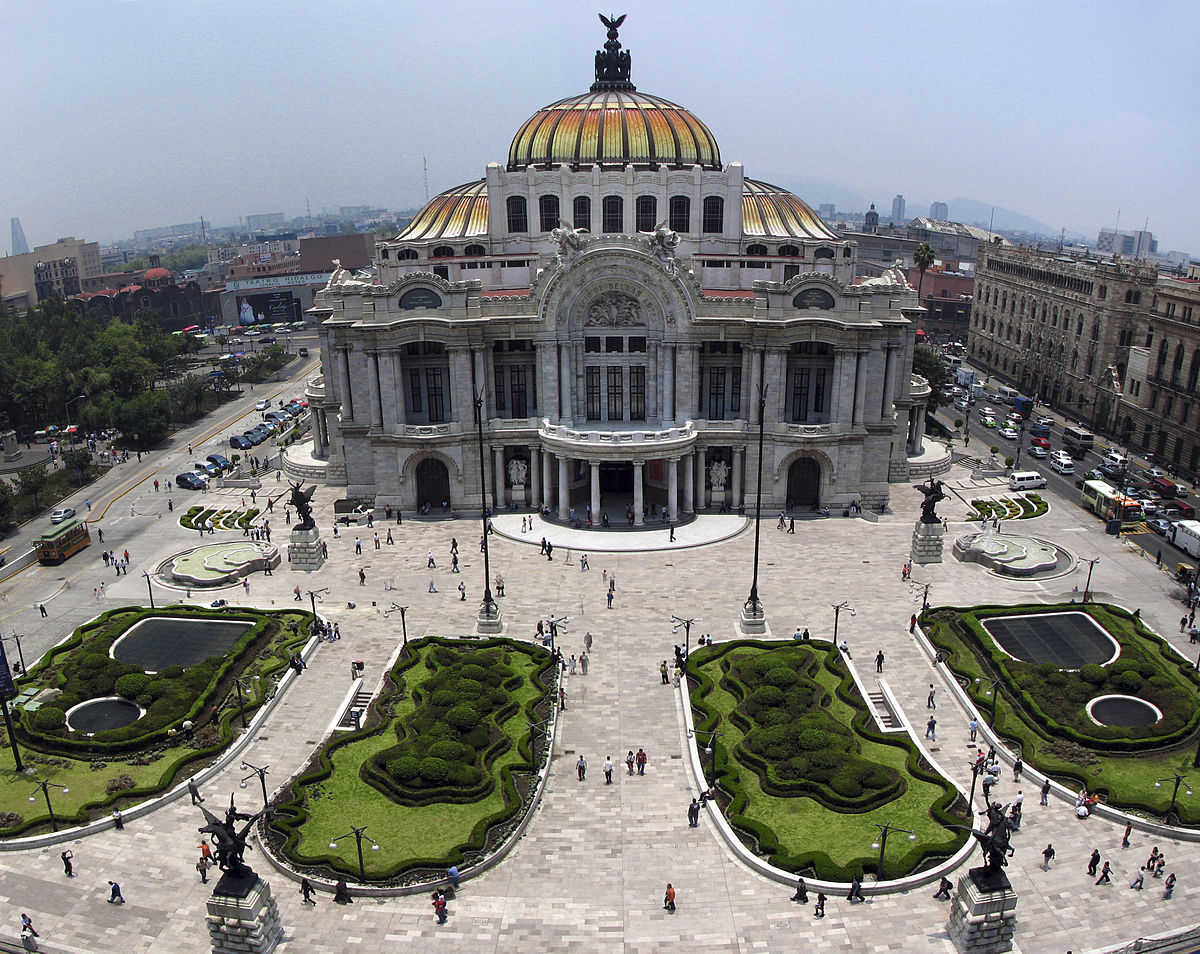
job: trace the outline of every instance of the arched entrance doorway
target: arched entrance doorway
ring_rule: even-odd
[[[444,503],[450,504],[450,484],[448,470],[443,462],[435,458],[426,458],[418,463],[416,470],[417,498],[417,508],[423,507],[426,503],[436,510]]]
[[[814,458],[800,457],[791,464],[788,472],[787,501],[789,509],[796,507],[817,507],[819,503],[820,465]]]

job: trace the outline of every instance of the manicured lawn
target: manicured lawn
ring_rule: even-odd
[[[1195,730],[1198,682],[1191,666],[1154,635],[1140,631],[1136,621],[1119,608],[1093,605],[1037,606],[1024,607],[937,608],[924,614],[923,625],[935,644],[945,653],[948,665],[970,693],[987,720],[993,700],[987,692],[992,679],[1001,678],[1001,692],[996,704],[996,729],[1031,765],[1073,788],[1085,786],[1115,807],[1163,817],[1169,808],[1174,782],[1155,788],[1155,781],[1181,773],[1194,785],[1200,785],[1200,771],[1191,767],[1200,738]],[[984,617],[993,613],[1048,612],[1086,609],[1123,645],[1122,658],[1136,659],[1138,666],[1153,665],[1158,671],[1146,680],[1146,692],[1169,692],[1177,710],[1172,724],[1184,726],[1164,745],[1151,738],[1139,739],[1145,730],[1091,729],[1107,738],[1068,740],[1069,729],[1048,731],[1051,722],[1037,707],[1061,705],[1061,696],[1073,689],[1072,683],[1022,691],[1018,666],[1008,663],[998,666],[991,638],[978,639],[978,630],[958,623],[963,616]],[[1200,798],[1186,796],[1186,785],[1181,787],[1174,811],[1184,825],[1200,824]],[[1104,745],[1132,747],[1133,751],[1105,749]],[[1013,681],[1011,669],[1018,671],[1018,681]]]
[[[413,869],[463,863],[465,853],[483,848],[489,828],[510,823],[523,805],[524,784],[519,790],[513,778],[531,770],[528,724],[546,716],[533,714],[548,692],[538,677],[548,668],[549,656],[525,645],[495,639],[480,643],[429,639],[409,643],[409,656],[393,670],[394,687],[385,691],[373,706],[364,730],[333,740],[317,757],[313,770],[300,779],[279,809],[274,829],[287,836],[285,852],[294,863],[304,866],[326,866],[357,879],[360,875],[356,839],[339,837],[359,826],[381,846],[375,851],[364,841],[364,867],[367,880],[388,880]],[[405,728],[432,703],[427,687],[437,682],[438,671],[457,653],[482,661],[481,651],[501,653],[511,673],[502,686],[508,700],[494,712],[498,714],[486,748],[495,756],[482,760],[481,797],[466,801],[456,786],[431,783],[427,790],[396,786],[381,764],[391,769],[396,760],[390,756],[427,744]],[[455,733],[443,732],[441,741]]]
[[[698,742],[707,743],[704,728],[717,726],[713,760],[721,789],[734,794],[728,810],[733,825],[757,837],[759,846],[776,866],[835,880],[848,880],[853,874],[876,870],[878,859],[876,822],[911,830],[917,838],[910,843],[905,834],[895,833],[889,839],[884,862],[884,878],[895,878],[952,853],[963,843],[963,833],[946,828],[946,824],[966,821],[946,815],[946,808],[957,799],[951,786],[917,767],[918,752],[906,737],[886,737],[877,732],[836,653],[821,642],[807,647],[821,658],[814,671],[824,710],[840,725],[854,728],[854,753],[857,758],[895,772],[901,777],[898,793],[858,811],[837,810],[807,795],[778,795],[765,790],[759,772],[740,757],[751,723],[735,711],[742,690],[727,677],[741,659],[773,649],[778,651],[780,644],[746,642],[717,650],[698,650],[691,656],[689,671],[707,675],[691,696],[697,709]]]

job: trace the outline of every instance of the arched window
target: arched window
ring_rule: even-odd
[[[605,196],[602,201],[602,231],[606,233],[620,233],[624,231],[623,214],[623,199],[618,196]]]
[[[780,256],[795,257],[799,257],[801,253],[797,246],[789,244],[779,246],[778,253]]]
[[[653,232],[657,224],[657,201],[655,196],[649,195],[644,195],[636,197],[635,208],[636,230],[640,232]]]
[[[706,196],[703,201],[702,233],[723,233],[723,222],[724,200],[719,196]]]
[[[1189,391],[1196,391],[1198,376],[1200,376],[1200,349],[1195,349],[1189,369],[1187,381],[1187,387]]]
[[[485,246],[478,244],[467,245],[464,251],[464,256],[475,257],[482,256],[486,254]]]
[[[766,255],[768,251],[766,245],[756,243],[755,244],[751,244],[746,247],[746,255],[761,256]]]
[[[845,259],[850,258],[852,254],[852,250],[850,246],[845,246],[843,249],[843,258]]]
[[[418,257],[418,253],[415,249],[409,248],[405,248],[398,251],[396,255],[396,260],[416,260]]]
[[[591,204],[589,196],[576,196],[573,201],[573,228],[579,229],[591,230]]]
[[[521,196],[510,196],[506,203],[507,209],[508,231],[512,233],[525,233],[529,231],[526,199]]]
[[[544,195],[539,197],[539,223],[540,231],[544,233],[559,227],[560,211],[560,204],[558,195]]]
[[[835,256],[833,249],[826,247],[820,247],[814,253],[814,258],[819,260],[824,259],[833,259]]]
[[[452,247],[444,245],[440,245],[433,248],[430,254],[430,258],[440,258],[453,257],[455,253]]]
[[[690,198],[686,196],[672,196],[669,201],[669,229],[678,232],[690,232]]]
[[[1083,330],[1084,320],[1082,314],[1077,315],[1077,323],[1075,335],[1077,339],[1081,338]]]

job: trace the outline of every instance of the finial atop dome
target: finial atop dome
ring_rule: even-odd
[[[608,17],[599,13],[599,19],[607,29],[607,38],[603,51],[596,51],[595,68],[595,81],[591,88],[592,92],[610,89],[620,89],[631,90],[636,89],[630,81],[631,58],[629,51],[622,51],[618,36],[618,30],[626,18],[625,14]]]

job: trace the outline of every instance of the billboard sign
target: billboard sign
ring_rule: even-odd
[[[277,292],[264,294],[237,295],[237,304],[238,324],[243,325],[266,324],[299,320],[299,303],[294,300],[290,292]]]

